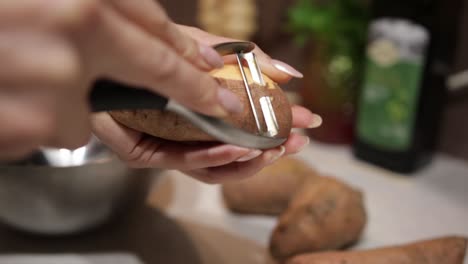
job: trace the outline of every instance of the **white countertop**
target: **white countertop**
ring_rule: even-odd
[[[412,176],[405,176],[389,172],[356,160],[347,147],[325,145],[317,143],[313,143],[298,156],[323,173],[340,178],[352,185],[363,190],[369,219],[365,233],[357,248],[370,248],[410,242],[416,240],[448,235],[459,235],[468,236],[468,163],[442,155],[438,155],[430,166]],[[266,246],[276,221],[274,217],[241,216],[230,213],[223,205],[220,190],[220,186],[203,184],[171,170],[161,179],[171,179],[175,192],[166,211],[170,216],[218,228],[229,233],[255,242],[262,246]]]

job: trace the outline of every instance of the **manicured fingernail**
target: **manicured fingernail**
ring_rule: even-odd
[[[291,66],[281,61],[277,60],[272,60],[273,65],[279,70],[293,77],[299,78],[303,78],[303,74]]]
[[[226,110],[232,113],[242,113],[243,111],[243,105],[238,96],[229,90],[224,88],[220,88],[219,90],[218,88],[218,99],[220,103],[225,109]]]
[[[306,148],[310,143],[310,138],[306,136],[302,136],[301,139],[304,142],[300,145],[302,146],[298,149],[298,152],[300,152]]]
[[[317,128],[321,126],[323,122],[323,121],[322,117],[316,114],[313,114],[312,123],[307,127],[310,128]]]
[[[203,58],[208,64],[214,68],[221,68],[224,66],[224,62],[222,57],[212,48],[206,45],[201,44],[199,45],[200,53]]]
[[[267,155],[268,155],[267,159],[269,164],[273,163],[283,156],[286,150],[284,146],[281,146],[278,150],[274,151],[269,151]]]
[[[244,162],[252,160],[260,156],[263,152],[260,150],[253,150],[251,151],[237,160],[237,162]]]

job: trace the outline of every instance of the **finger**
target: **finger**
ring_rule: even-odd
[[[303,150],[308,146],[310,142],[310,138],[301,134],[293,132],[289,137],[287,141],[284,143],[285,151],[285,155],[297,154]]]
[[[200,47],[195,40],[187,35],[182,33],[171,20],[160,4],[156,1],[150,0],[140,0],[137,6],[133,2],[125,0],[115,0],[110,2],[114,7],[128,19],[142,27],[151,34],[161,39],[172,48],[180,55],[188,60],[193,64],[204,70],[211,70],[214,68],[219,68],[223,66],[223,61],[220,55],[213,50],[211,52],[209,47],[202,46]]]
[[[89,41],[88,53],[86,57],[89,59],[87,65],[100,75],[105,75],[130,84],[147,87],[153,91],[173,99],[188,107],[205,114],[219,116],[227,116],[229,111],[236,112],[242,111],[242,105],[238,97],[226,89],[221,89],[216,81],[208,74],[202,72],[183,59],[162,42],[124,20],[112,10],[104,10],[100,21],[92,36],[83,36],[84,41]],[[99,49],[99,53],[94,52]],[[103,54],[107,57],[102,58]]]
[[[47,33],[35,31],[3,31],[0,35],[0,56],[2,59],[2,64],[0,67],[0,84],[4,86],[23,86],[27,87],[40,86],[59,86],[68,85],[79,79],[80,71],[80,64],[78,56],[75,50],[64,39]]]
[[[284,155],[285,151],[285,147],[280,147],[280,148],[267,151],[259,157],[250,161],[244,162],[236,162],[223,166],[202,169],[187,171],[182,171],[186,174],[206,183],[213,184],[223,183],[231,181],[236,180],[247,178],[255,174],[261,170],[266,166],[270,165]]]
[[[118,154],[121,159],[127,161],[132,167],[147,168],[186,169],[193,169],[224,165],[239,160],[249,160],[258,155],[258,151],[217,143],[199,143],[196,145],[189,145],[181,143],[172,142],[148,136],[144,136],[138,132],[121,125],[117,122],[107,113],[93,114],[92,121],[93,132],[103,143],[107,145]]]
[[[313,113],[309,110],[308,109],[301,106],[295,105],[293,106],[292,107],[292,115],[293,119],[292,122],[292,126],[295,128],[315,128],[319,127],[322,123],[322,118],[318,115]]]
[[[199,143],[194,145],[190,145],[173,142],[170,141],[160,140],[160,144],[157,149],[151,149],[151,156],[149,157],[143,155],[136,163],[143,167],[163,167],[167,169],[190,170],[202,168],[220,166],[231,163],[250,153],[250,149],[243,148],[235,146],[216,143]],[[149,140],[157,140],[153,138],[149,138]]]
[[[263,73],[270,77],[273,81],[280,83],[284,83],[288,82],[292,78],[301,78],[304,76],[302,74],[291,66],[285,63],[278,60],[274,60],[269,57],[266,53],[257,46],[256,47],[253,52],[256,54],[258,62],[261,68]],[[178,26],[181,30],[193,38],[200,43],[203,43],[212,46],[219,43],[224,42],[236,41],[238,40],[216,36],[203,31],[196,28],[179,25]],[[237,63],[235,56],[224,56],[225,63]]]
[[[248,154],[250,150],[234,146],[215,143],[198,143],[195,145],[189,145],[182,143],[178,143],[152,137],[146,135],[132,150],[132,151],[124,156],[120,155],[121,158],[126,161],[131,166],[137,168],[159,168],[183,170],[190,170],[208,167],[219,166],[231,163]]]
[[[91,127],[94,134],[96,136],[106,145],[120,156],[126,156],[130,155],[141,140],[143,136],[143,134],[135,130],[129,128],[117,122],[107,113],[99,113],[91,115]]]

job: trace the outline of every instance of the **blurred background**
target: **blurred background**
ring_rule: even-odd
[[[336,178],[362,191],[369,221],[356,248],[372,248],[445,235],[468,235],[468,136],[468,0],[197,0],[159,0],[175,22],[200,28],[218,35],[253,41],[273,58],[286,62],[304,73],[304,79],[295,79],[282,86],[293,102],[301,104],[322,116],[324,121],[321,128],[305,132],[312,138],[312,145],[296,157],[306,162],[317,175]],[[101,264],[184,263],[271,263],[268,244],[278,218],[264,215],[244,216],[228,210],[224,202],[220,185],[207,185],[173,171],[129,169],[94,137],[89,144],[77,150],[54,149],[40,151],[28,160],[15,164],[0,164],[0,264],[59,263]]]
[[[325,142],[350,144],[353,140],[352,128],[355,124],[356,98],[361,88],[361,81],[364,65],[364,51],[367,34],[367,23],[372,15],[372,10],[367,10],[368,1],[302,1],[286,0],[228,1],[202,0],[198,1],[170,0],[162,0],[161,2],[167,9],[172,18],[178,23],[199,27],[211,32],[231,37],[248,39],[254,41],[272,57],[289,63],[304,73],[305,79],[295,80],[283,87],[300,95],[304,105],[324,116],[324,126],[312,135],[314,139]],[[449,92],[442,109],[443,115],[438,126],[440,132],[437,136],[437,150],[468,160],[468,122],[465,121],[468,114],[468,88]],[[454,31],[445,41],[454,43],[444,46],[448,53],[454,51],[453,60],[447,60],[446,70],[447,76],[468,69],[468,4],[463,1],[445,1],[442,8],[446,14],[440,14],[432,19],[445,20],[445,31]],[[320,52],[320,45],[337,45],[344,44],[325,57],[323,48]],[[335,67],[335,71],[324,73],[323,67]],[[329,5],[342,10],[338,10],[339,15],[335,16]],[[327,36],[323,34],[335,30]],[[355,6],[360,2],[363,6]],[[225,31],[219,29],[220,25]]]

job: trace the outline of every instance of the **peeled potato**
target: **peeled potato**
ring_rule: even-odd
[[[116,120],[126,126],[153,136],[174,141],[215,141],[215,139],[194,126],[190,122],[178,115],[167,111],[149,110],[140,110],[136,111],[113,111],[109,114]],[[263,119],[262,111],[259,104],[259,99],[265,96],[269,96],[272,100],[273,107],[279,127],[279,133],[276,137],[287,137],[291,131],[292,121],[291,107],[285,94],[279,86],[267,76],[263,74],[266,84],[265,88],[259,85],[253,84],[248,68],[244,67],[256,106],[257,112],[259,115],[261,125],[265,128],[265,123]],[[228,88],[237,95],[243,103],[244,107],[244,111],[239,114],[232,114],[225,119],[225,121],[248,132],[258,134],[257,128],[244,85],[238,65],[227,65],[221,69],[212,71],[210,74],[224,87]]]

